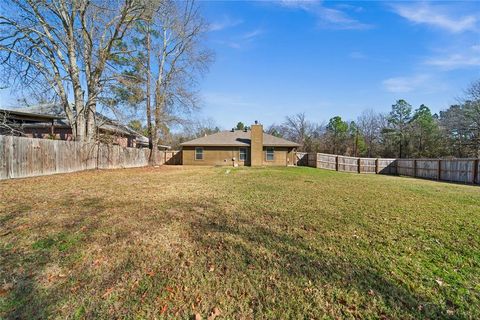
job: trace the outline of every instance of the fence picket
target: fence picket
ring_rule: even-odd
[[[125,148],[114,145],[114,146],[91,144],[86,144],[78,142],[7,136],[0,135],[0,179],[19,178],[79,171],[89,169],[109,169],[148,166],[150,149]],[[169,157],[165,156],[162,150],[158,155],[161,164],[165,163],[165,159],[171,160],[177,164],[181,163],[181,156],[178,151],[169,151]]]
[[[389,174],[393,174],[407,176],[443,181],[458,182],[470,184],[480,184],[480,159],[404,159],[366,158],[350,157],[330,154],[318,153],[304,153],[298,159],[298,165],[301,165],[337,171],[364,173]],[[311,158],[315,158],[315,162],[310,161]],[[304,158],[308,159],[306,162]]]

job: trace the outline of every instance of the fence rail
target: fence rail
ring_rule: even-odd
[[[93,144],[86,144],[78,142],[56,140],[40,139],[0,135],[0,179],[19,178],[79,171],[91,169],[106,169],[140,167],[148,165],[150,153],[150,149],[125,148],[117,145]],[[162,164],[175,157],[175,152],[170,151],[169,159],[162,150],[158,154],[160,164]]]
[[[320,153],[297,153],[297,165],[347,172],[378,174],[388,174],[409,176],[434,180],[466,183],[469,184],[480,184],[480,166],[479,159],[397,159],[375,158],[365,158],[351,157]]]

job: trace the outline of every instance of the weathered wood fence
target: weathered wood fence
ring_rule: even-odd
[[[164,154],[165,154],[164,163],[168,165],[181,165],[182,163],[182,152],[177,150],[171,151],[173,150],[168,150],[170,151],[165,151]]]
[[[91,169],[106,169],[140,167],[148,165],[150,150],[146,149],[128,148],[121,147],[117,145],[93,144],[86,144],[78,142],[55,140],[29,138],[0,135],[0,179],[19,178],[53,174],[79,171]],[[158,153],[159,163],[165,163],[167,159],[163,151]]]
[[[480,184],[480,166],[479,159],[396,159],[374,158],[365,158],[351,157],[320,153],[297,153],[297,164],[312,167],[347,172],[379,174],[389,174],[415,177],[443,181],[457,182],[471,184]]]

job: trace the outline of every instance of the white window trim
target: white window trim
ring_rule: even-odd
[[[204,148],[202,147],[195,147],[194,160],[197,161],[203,161],[204,159]],[[197,149],[201,149],[201,159],[198,159],[197,156]]]

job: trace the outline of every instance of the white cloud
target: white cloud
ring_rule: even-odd
[[[321,1],[319,0],[282,0],[278,2],[281,6],[293,8],[306,8],[312,5],[316,5],[321,3]]]
[[[242,35],[242,39],[251,40],[263,34],[264,32],[264,30],[260,28],[253,30]]]
[[[372,25],[361,22],[350,16],[342,10],[325,7],[319,0],[306,1],[288,0],[284,0],[277,3],[284,7],[295,9],[300,9],[310,13],[316,17],[320,27],[344,30],[356,30],[369,29],[373,27]]]
[[[225,45],[233,49],[243,49],[247,47],[253,43],[255,39],[265,33],[265,32],[262,28],[258,28],[251,31],[242,34],[236,37],[234,37],[226,41],[217,41],[217,42]]]
[[[352,59],[360,60],[367,59],[367,57],[364,53],[357,51],[352,51],[354,52],[350,52],[349,57]]]
[[[480,56],[478,55],[451,54],[451,55],[445,57],[435,58],[431,58],[426,61],[426,64],[439,67],[448,70],[480,66]]]
[[[473,31],[477,30],[478,15],[465,15],[461,17],[455,17],[443,7],[439,6],[434,6],[424,3],[419,4],[409,5],[394,5],[393,8],[396,13],[402,17],[416,24],[423,24],[443,29],[453,33],[458,33],[468,31]]]
[[[210,24],[209,29],[209,31],[220,31],[229,28],[237,26],[243,23],[243,20],[239,19],[235,19],[228,16],[223,16],[221,19]]]
[[[431,77],[425,74],[421,74],[408,77],[395,77],[384,80],[382,83],[386,91],[394,93],[405,93],[413,91],[425,86]]]

